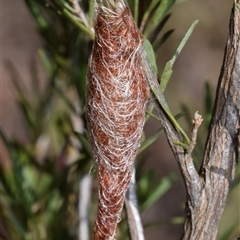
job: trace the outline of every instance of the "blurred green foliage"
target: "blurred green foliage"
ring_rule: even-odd
[[[38,52],[45,74],[44,86],[40,85],[41,78],[34,60],[29,68],[32,82],[31,95],[26,94],[25,89],[18,73],[9,62],[8,67],[13,83],[17,91],[17,103],[24,118],[25,132],[28,142],[24,143],[16,139],[10,139],[2,128],[0,134],[9,155],[9,162],[1,161],[0,167],[1,217],[0,239],[13,240],[65,240],[78,239],[79,215],[78,211],[79,197],[79,186],[84,176],[89,173],[94,182],[88,190],[92,196],[88,207],[90,232],[94,223],[97,205],[97,187],[95,167],[92,158],[91,148],[88,140],[85,116],[85,79],[87,71],[87,64],[94,38],[94,0],[83,0],[79,2],[80,9],[75,6],[73,0],[24,0],[36,23],[36,30],[43,40],[43,46]],[[154,52],[169,38],[173,31],[172,29],[162,34],[162,30],[170,15],[167,13],[176,0],[127,0],[133,15],[145,38],[149,38],[150,50],[154,62]],[[162,195],[168,191],[176,180],[175,173],[158,180],[154,170],[146,170],[143,166],[142,161],[137,161],[137,188],[139,200],[139,207],[142,212],[154,204]],[[145,149],[155,141],[163,131],[160,129],[147,139],[143,138],[139,153]],[[212,106],[209,87],[206,86],[206,116],[210,120]],[[127,228],[124,213],[120,228],[121,239],[126,239]],[[183,224],[183,216],[161,222],[167,224]],[[152,114],[152,106],[150,106],[146,121]],[[199,152],[204,150],[201,144]]]

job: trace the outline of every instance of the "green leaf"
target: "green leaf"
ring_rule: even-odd
[[[174,55],[170,61],[168,61],[164,69],[161,79],[160,84],[160,88],[161,86],[162,91],[164,91],[169,81],[173,71],[172,68],[178,56],[182,50],[187,41],[192,33],[195,27],[198,22],[198,20],[197,20],[192,23],[192,24],[185,35],[177,49]]]
[[[5,64],[7,69],[10,74],[11,84],[12,82],[18,94],[24,94],[24,90],[27,89],[27,88],[22,78],[21,77],[21,76],[15,67],[12,63],[13,62],[8,61],[7,60]]]
[[[16,188],[14,184],[14,178],[12,169],[6,169],[3,167],[1,161],[0,164],[0,177],[1,183],[0,196],[4,196],[3,197],[8,200],[6,201],[9,203],[13,202],[15,200],[12,198],[16,197],[13,195],[15,195],[14,190],[16,190]]]
[[[160,129],[155,132],[152,136],[142,142],[142,143],[138,150],[138,154],[143,151],[147,148],[158,139],[158,138],[163,132],[163,128],[161,127]],[[150,112],[146,111],[147,114],[152,117],[158,121],[160,121],[160,119],[155,115]],[[174,117],[177,119],[178,119],[185,115],[185,112],[182,112],[178,114]]]
[[[156,183],[155,184],[151,183],[151,186],[148,186],[147,197],[145,201],[141,204],[141,210],[144,210],[148,208],[153,205],[156,201],[168,191],[176,180],[177,178],[175,174],[172,174],[167,177],[165,177],[160,180]],[[146,181],[150,182],[150,178]]]
[[[27,130],[30,130],[34,128],[36,122],[36,118],[33,110],[31,106],[30,105],[29,101],[25,98],[25,95],[20,95],[18,100],[19,106],[25,119],[27,123],[28,128],[30,128]]]
[[[159,118],[155,115],[152,113],[154,109],[154,104],[151,102],[148,106],[146,111],[145,118],[145,124],[146,124],[150,117],[153,117],[152,115],[154,115],[154,117],[156,120],[159,120]]]
[[[149,5],[145,12],[144,13],[141,23],[140,29],[141,31],[142,32],[149,17],[152,11],[157,5],[158,4],[162,1],[160,0],[152,0]]]
[[[148,38],[151,43],[154,43],[156,40],[160,32],[163,28],[171,15],[170,13],[168,14],[162,19],[154,30],[152,34],[148,37],[150,38]]]
[[[40,9],[36,3],[36,1],[29,0],[25,0],[25,1],[28,6],[28,7],[32,13],[35,18],[35,19],[38,23],[40,27],[40,28],[45,29],[49,27],[48,23],[41,12]]]
[[[138,20],[139,8],[139,0],[128,0],[127,3],[128,4],[130,8],[134,19],[136,23],[137,24],[138,24]]]
[[[153,71],[146,70],[147,73],[148,71],[148,76],[147,76],[150,87],[152,91],[159,103],[159,104],[163,110],[167,115],[171,121],[173,125],[174,125],[181,135],[183,139],[184,144],[189,144],[189,139],[185,132],[184,131],[180,126],[176,120],[171,112],[165,99],[163,95],[163,92],[171,76],[172,72],[172,67],[175,61],[193,30],[198,21],[195,21],[191,26],[181,42],[174,56],[173,56],[172,60],[169,61],[165,67],[162,77],[161,82],[162,89],[160,89],[157,83],[157,81],[150,79],[156,79],[156,73],[155,75]],[[151,64],[148,62],[150,61],[145,49],[143,51],[142,57],[146,64],[146,66],[150,65],[149,67],[145,67],[149,69],[152,68]]]
[[[21,239],[27,240],[31,240],[30,239],[28,236],[27,231],[21,223],[13,216],[10,215],[12,214],[8,214],[6,217],[6,218],[9,223],[14,229],[21,237]]]
[[[173,30],[174,29],[170,30],[165,33],[164,34],[160,39],[159,38],[157,42],[156,40],[156,43],[153,44],[154,50],[155,51],[157,51],[169,38],[173,33],[175,31]]]
[[[159,117],[157,117],[154,113],[153,115],[152,111],[148,111],[147,109],[146,113],[147,115],[160,122],[161,121]]]
[[[81,133],[77,132],[74,133],[78,136],[78,137],[84,148],[85,149],[89,152],[87,153],[92,153],[92,149],[91,148],[90,143],[86,137]]]
[[[44,219],[44,223],[47,223],[45,224],[50,225],[52,221],[56,218],[57,215],[56,215],[63,203],[63,200],[60,194],[57,190],[52,191],[54,192],[49,192],[48,196],[47,197],[48,199],[47,204],[45,208]]]
[[[7,139],[6,135],[1,127],[0,128],[0,136],[4,143],[6,147],[11,159],[14,166],[18,166],[18,154],[16,149],[12,143]]]
[[[65,8],[65,9],[62,10],[62,13],[64,17],[75,25],[80,30],[87,34],[90,38],[91,39],[93,40],[95,36],[93,31],[87,27],[81,22],[80,22],[78,18],[74,16],[70,11],[69,13],[69,10]]]
[[[148,19],[147,24],[143,32],[145,36],[148,36],[151,31],[157,26],[160,20],[164,17],[167,12],[172,6],[175,2],[177,0],[162,0],[153,13],[152,12],[151,17],[152,18]]]
[[[40,58],[42,63],[43,63],[44,68],[47,73],[49,77],[51,77],[53,73],[53,69],[55,68],[51,62],[45,51],[43,49],[39,49],[38,52]]]
[[[151,44],[148,39],[144,39],[143,44],[144,50],[145,50],[149,61],[151,65],[152,69],[154,73],[155,74],[157,75],[158,74],[158,70],[157,67],[155,54]]]
[[[154,142],[158,139],[158,138],[163,132],[163,128],[160,128],[160,129],[156,131],[153,135],[142,143],[138,150],[138,154],[145,150],[147,148]]]
[[[37,65],[35,59],[33,59],[30,64],[30,72],[32,88],[33,93],[37,99],[38,96],[39,98],[40,93],[40,89],[39,84],[41,80],[39,78],[38,70]]]
[[[75,112],[75,108],[74,105],[69,98],[64,90],[59,86],[58,82],[54,79],[52,80],[54,81],[52,81],[54,89],[57,91],[60,97],[63,101],[69,108],[71,111]]]
[[[94,19],[95,5],[95,0],[89,0],[89,5],[88,18],[89,24],[92,28],[94,24]]]
[[[27,164],[23,169],[23,174],[25,183],[24,183],[26,188],[29,190],[25,192],[28,193],[28,194],[32,192],[35,194],[41,195],[41,193],[45,191],[45,190],[49,185],[51,181],[51,180],[50,176],[49,176],[43,172],[39,173],[39,169],[36,169],[29,164]]]
[[[177,225],[179,224],[183,224],[185,220],[185,218],[183,217],[173,217],[173,218],[169,220],[169,223]]]

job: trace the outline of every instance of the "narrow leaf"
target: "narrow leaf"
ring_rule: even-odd
[[[162,19],[154,30],[153,32],[148,39],[149,39],[150,42],[153,43],[155,42],[158,36],[158,35],[165,25],[171,15],[170,13],[168,14]]]
[[[172,174],[169,176],[164,178],[159,181],[158,185],[155,186],[153,191],[150,193],[146,201],[141,205],[141,209],[144,210],[150,207],[151,206],[162,196],[170,189],[173,184],[174,180],[175,182],[177,178],[174,174]]]
[[[9,73],[10,73],[11,81],[13,84],[18,94],[24,94],[24,90],[28,89],[27,88],[22,78],[21,77],[21,76],[15,67],[12,63],[13,62],[7,61],[6,61],[5,65]]]
[[[163,134],[163,128],[160,128],[159,130],[154,133],[151,137],[142,142],[142,143],[139,149],[138,150],[138,154],[143,151],[147,148],[158,139],[158,138],[161,134],[162,132]],[[155,115],[150,112],[145,112],[148,114],[152,117],[158,121],[160,121],[160,119]],[[174,117],[177,119],[178,119],[185,115],[185,112],[182,112],[178,114]]]
[[[43,64],[44,68],[46,71],[49,77],[52,76],[52,71],[53,67],[46,53],[43,49],[39,49],[38,52],[40,58]]]
[[[158,139],[158,138],[163,132],[163,128],[160,128],[160,129],[156,131],[153,135],[142,143],[138,150],[138,154],[145,150],[147,148],[154,142]]]
[[[171,122],[177,130],[178,130],[182,137],[184,142],[188,144],[189,142],[189,138],[181,127],[176,120],[170,110],[163,94],[163,91],[161,91],[157,78],[156,74],[154,74],[154,73],[148,59],[145,49],[142,47],[140,51],[141,57],[142,58],[144,71],[146,75],[146,77],[152,92],[156,98],[154,101],[158,101],[159,105],[156,104],[155,107],[157,111],[162,111],[158,109],[161,107],[165,114],[167,115]]]
[[[90,26],[93,27],[94,21],[95,4],[95,0],[89,0],[89,6],[88,17],[88,21]]]
[[[146,113],[147,115],[152,117],[154,119],[160,122],[161,121],[159,117],[156,116],[156,115],[149,111],[146,111]]]
[[[170,30],[165,33],[164,34],[161,38],[156,41],[157,42],[153,44],[154,50],[155,51],[157,51],[169,38],[173,33],[175,31],[172,29]]]
[[[32,106],[31,108],[29,101],[24,97],[26,96],[23,95],[19,96],[19,106],[26,121],[30,131],[31,130],[34,128],[36,122],[36,118],[33,111]]]
[[[182,50],[187,41],[192,33],[195,27],[198,22],[198,20],[194,21],[185,35],[177,49],[174,55],[170,61],[168,61],[164,69],[161,79],[160,84],[160,88],[161,86],[162,91],[164,91],[169,81],[173,71],[172,69],[173,65],[175,62],[178,56]]]
[[[127,3],[130,8],[134,19],[136,23],[137,24],[138,24],[138,20],[139,8],[139,0],[127,0]]]
[[[149,5],[147,9],[144,13],[143,18],[141,22],[140,31],[142,32],[149,17],[152,11],[157,5],[158,4],[162,1],[160,0],[152,0]]]
[[[161,2],[151,16],[152,16],[150,20],[147,23],[146,27],[143,32],[145,36],[148,36],[151,31],[157,26],[159,22],[164,16],[171,7],[175,2],[177,0],[162,0]]]
[[[41,27],[39,28],[45,29],[49,27],[48,23],[41,12],[40,9],[36,3],[36,1],[26,0],[25,1],[26,3],[33,15],[35,19],[38,23],[38,25]]]
[[[155,54],[151,44],[148,39],[144,39],[143,44],[144,50],[145,50],[149,61],[151,65],[152,69],[154,73],[155,74],[157,75],[158,74],[158,70],[157,67]]]

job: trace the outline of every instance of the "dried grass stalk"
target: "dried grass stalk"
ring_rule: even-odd
[[[100,1],[97,10],[96,23],[95,27],[96,37],[89,62],[87,80],[87,118],[90,137],[93,149],[93,156],[98,168],[99,190],[99,200],[98,213],[94,229],[94,239],[115,239],[117,232],[117,224],[120,220],[121,211],[124,203],[125,194],[128,188],[132,173],[134,160],[139,146],[144,123],[145,109],[149,94],[149,90],[141,64],[141,60],[139,52],[142,42],[141,36],[129,9],[125,4],[123,0],[113,1]]]

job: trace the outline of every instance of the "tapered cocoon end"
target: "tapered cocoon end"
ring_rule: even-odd
[[[100,1],[97,12],[95,29],[96,35],[92,53],[89,60],[87,79],[87,93],[86,98],[87,106],[87,117],[88,125],[93,152],[93,156],[98,168],[99,190],[99,199],[98,214],[94,229],[94,239],[115,239],[117,232],[117,224],[120,220],[121,211],[124,203],[124,199],[130,180],[134,161],[140,142],[141,135],[143,130],[146,104],[149,96],[149,90],[142,67],[140,55],[138,51],[142,43],[141,35],[138,30],[135,24],[129,9],[124,3],[124,1],[120,0],[115,5],[103,4],[108,1]]]

